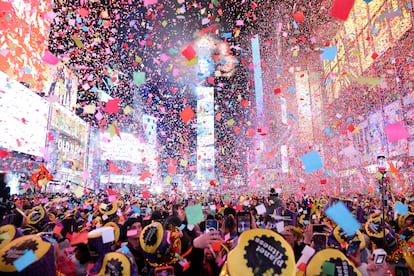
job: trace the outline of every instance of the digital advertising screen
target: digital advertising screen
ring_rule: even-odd
[[[384,115],[386,124],[393,124],[399,122],[404,125],[403,118],[403,112],[401,104],[399,100],[398,100],[384,107]],[[403,155],[407,154],[407,139],[401,139],[395,142],[389,142],[388,140],[388,145],[389,157],[394,156]]]
[[[80,184],[84,173],[86,169],[88,136],[89,136],[89,128],[88,124],[69,110],[62,106],[56,103],[52,104],[50,129],[48,133],[48,162],[55,179],[59,180],[70,181]]]
[[[214,142],[215,138],[214,127],[215,122],[214,111],[214,87],[197,87],[196,90],[198,96],[197,105],[197,176],[199,180],[207,181],[215,178],[214,165],[215,167],[215,149]]]
[[[0,136],[0,147],[5,149],[24,153],[44,158],[45,150],[48,120],[49,108],[49,103],[41,97],[17,81],[0,71],[0,128],[2,132]]]
[[[100,176],[100,184],[111,183],[136,184],[142,184],[150,180],[151,177],[157,174],[158,164],[158,153],[156,149],[156,145],[145,143],[144,139],[140,139],[133,134],[121,131],[119,136],[115,135],[113,136],[108,132],[100,132],[100,138],[99,145],[101,164],[107,163],[106,164],[108,168],[103,170]],[[148,172],[148,177],[142,177],[144,170]]]

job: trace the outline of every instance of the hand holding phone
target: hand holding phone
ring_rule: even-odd
[[[380,248],[373,250],[373,255],[374,263],[377,264],[383,264],[385,261],[387,254],[385,250],[381,248]]]
[[[206,219],[205,228],[205,233],[207,233],[213,231],[218,231],[219,229],[219,224],[217,220],[213,219],[208,219],[207,221]]]
[[[346,252],[346,256],[354,255],[358,252],[361,241],[357,240],[353,240],[355,241],[351,241],[348,245]]]
[[[251,229],[251,216],[249,212],[238,212],[236,218],[237,216],[237,230],[238,234],[240,234],[245,231]]]

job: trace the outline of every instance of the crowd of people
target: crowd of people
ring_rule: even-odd
[[[211,193],[145,195],[127,194],[109,188],[99,192],[86,191],[81,197],[71,193],[59,194],[36,193],[32,195],[11,195],[2,206],[2,223],[0,229],[0,274],[6,275],[214,275],[414,275],[414,199],[409,195],[396,195],[384,208],[380,197],[370,194],[358,194],[341,197],[278,194],[273,188],[266,194],[239,195],[235,192],[223,194]],[[359,229],[351,235],[343,225],[337,224],[327,214],[326,209],[341,201],[359,223]]]

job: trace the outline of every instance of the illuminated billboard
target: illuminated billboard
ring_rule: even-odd
[[[40,157],[44,157],[47,131],[49,108],[49,103],[28,88],[16,81],[10,78],[4,73],[0,71],[0,128],[2,132],[0,136],[0,147],[10,150],[21,152]]]
[[[82,183],[83,174],[86,169],[87,153],[87,147],[89,132],[89,128],[88,124],[69,110],[55,103],[52,106],[49,132],[48,137],[49,159],[48,164],[56,180],[71,181],[79,184]]]
[[[142,184],[157,176],[158,166],[158,153],[156,148],[156,144],[150,144],[130,133],[122,132],[121,131],[120,136],[112,135],[108,132],[101,132],[99,145],[100,151],[101,164],[105,164],[109,166],[109,170],[103,172],[100,176],[100,180],[101,184],[109,183]],[[145,169],[148,173],[148,177],[141,177]]]
[[[323,61],[325,77],[327,77],[331,71],[339,65],[339,69],[350,74],[349,78],[354,78],[359,77],[373,64],[375,54],[380,56],[385,52],[408,31],[412,28],[411,12],[407,1],[396,0],[380,1],[371,1],[368,3],[363,0],[355,0],[354,4],[348,19],[343,24],[343,29],[339,29],[337,34],[333,40],[333,44],[338,46],[338,53],[334,61]],[[343,69],[340,65],[342,57],[341,48],[342,41],[346,51],[346,61]],[[333,89],[337,90],[336,81],[333,84]],[[350,83],[348,80],[343,87]],[[341,77],[348,78],[346,75]]]
[[[42,59],[44,53],[48,46],[48,35],[50,28],[50,23],[53,18],[52,5],[54,1],[34,0],[15,0],[6,2],[3,0],[0,3],[0,57],[0,71],[5,72],[18,81],[27,84],[33,92],[44,92],[45,88],[45,81],[48,77],[47,70],[48,65]]]
[[[46,70],[47,78],[44,83],[44,94],[49,97],[62,106],[72,111],[76,110],[77,91],[78,83],[78,79],[74,73],[66,66],[61,63],[54,66],[50,65],[45,68]]]
[[[215,180],[215,172],[214,168],[215,164],[215,151],[214,142],[215,138],[214,129],[214,87],[197,87],[196,90],[198,98],[197,103],[197,179],[203,181]]]
[[[384,119],[387,125],[388,124],[393,124],[399,122],[403,124],[404,126],[403,117],[403,112],[401,102],[398,100],[386,106],[384,106]],[[408,144],[407,139],[401,139],[395,142],[389,142],[388,140],[388,150],[389,154],[388,157],[403,155],[407,154],[407,148]]]
[[[313,126],[312,121],[313,117],[312,116],[311,109],[309,81],[308,78],[310,77],[306,71],[305,71],[295,73],[296,89],[296,97],[298,117],[300,117],[298,127],[299,127],[300,137],[301,142],[305,142],[314,139],[313,135],[312,126]]]
[[[150,160],[156,157],[154,150],[155,145],[149,145],[131,133],[121,132],[119,136],[115,135],[113,136],[108,132],[104,132],[100,134],[101,136],[100,142],[101,156],[101,160],[109,160],[128,161],[134,163],[141,163],[143,159]]]
[[[386,154],[386,135],[384,131],[384,124],[382,112],[380,110],[371,113],[368,118],[368,131],[367,142],[370,146],[369,150],[371,154],[370,155],[371,160],[369,161],[372,163],[376,162],[377,156]]]

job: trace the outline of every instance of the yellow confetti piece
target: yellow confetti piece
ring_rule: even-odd
[[[182,159],[180,160],[180,164],[182,167],[186,167],[188,164],[188,160],[184,159]]]
[[[234,33],[234,37],[238,37],[240,34],[240,29],[237,29]]]
[[[382,173],[378,172],[377,172],[375,176],[376,176],[377,179],[381,179],[383,177]]]
[[[226,123],[228,126],[233,126],[235,124],[235,120],[233,119],[228,120]]]
[[[123,111],[124,111],[125,114],[128,114],[132,112],[133,110],[130,106],[126,106]]]
[[[83,48],[83,44],[79,38],[77,37],[72,37],[73,41],[74,39],[75,45],[79,48]]]
[[[106,10],[101,12],[101,17],[104,18],[109,18],[109,15],[107,11]]]
[[[198,64],[198,57],[195,57],[190,60],[188,60],[186,65],[189,66],[193,66],[197,64]]]
[[[84,111],[84,113],[89,114],[95,114],[96,110],[96,106],[92,104],[88,105],[85,105],[83,109]]]
[[[367,84],[372,85],[372,86],[381,84],[381,80],[377,78],[371,77],[361,77],[353,79],[353,81],[358,82],[363,84]]]

